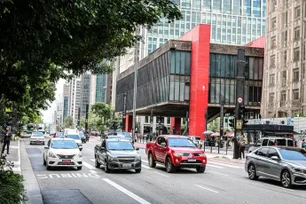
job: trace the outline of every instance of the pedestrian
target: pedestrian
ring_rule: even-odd
[[[240,160],[241,158],[245,158],[245,142],[244,137],[243,135],[239,142],[238,145],[239,143],[239,151],[240,149],[239,153],[240,152],[239,156]]]
[[[8,126],[6,133],[4,137],[4,142],[2,150],[2,153],[0,154],[3,154],[5,150],[5,147],[7,147],[7,154],[9,154],[9,149],[11,137],[12,137],[12,133],[9,127]]]

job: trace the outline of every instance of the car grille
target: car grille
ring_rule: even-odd
[[[68,166],[75,165],[75,163],[74,162],[68,163],[58,162],[58,165],[67,165]]]
[[[75,154],[71,155],[67,155],[57,154],[57,156],[61,159],[73,159],[75,156]]]
[[[191,154],[189,153],[183,153],[183,156],[189,156]]]
[[[118,157],[118,161],[120,162],[127,163],[134,162],[135,161],[135,157]]]

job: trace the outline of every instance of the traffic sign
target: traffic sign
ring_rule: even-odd
[[[243,98],[242,97],[238,97],[237,100],[237,101],[240,105],[243,101]]]
[[[242,120],[237,120],[236,125],[236,129],[237,129],[241,130],[242,128]]]

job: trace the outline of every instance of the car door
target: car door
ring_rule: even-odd
[[[156,159],[161,162],[163,162],[164,158],[163,160],[163,153],[164,147],[161,145],[164,145],[165,141],[165,138],[162,136],[160,136],[159,138],[158,136],[157,143],[155,143],[155,149],[154,147]]]
[[[267,159],[266,161],[268,166],[267,171],[267,173],[271,178],[279,180],[281,171],[282,170],[281,161],[281,160],[278,161],[270,159],[272,158],[270,157],[275,156],[279,158],[280,158],[280,156],[278,152],[275,148],[271,147],[268,152]]]
[[[256,162],[257,164],[256,169],[259,173],[264,175],[265,173],[266,175],[267,169],[267,163],[266,163],[268,151],[269,148],[267,147],[263,147],[259,149],[257,153]]]
[[[103,165],[105,165],[106,153],[106,142],[104,139],[101,144],[100,150],[98,152],[97,150],[97,155],[99,163]]]

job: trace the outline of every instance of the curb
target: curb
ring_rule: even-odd
[[[21,142],[20,153],[21,151],[21,156],[20,160],[22,161],[21,164],[22,174],[24,178],[24,186],[26,191],[26,195],[28,198],[27,204],[42,204],[44,203],[42,197],[41,191],[36,177],[32,168],[32,165],[27,153],[25,149],[25,145],[24,142]]]

